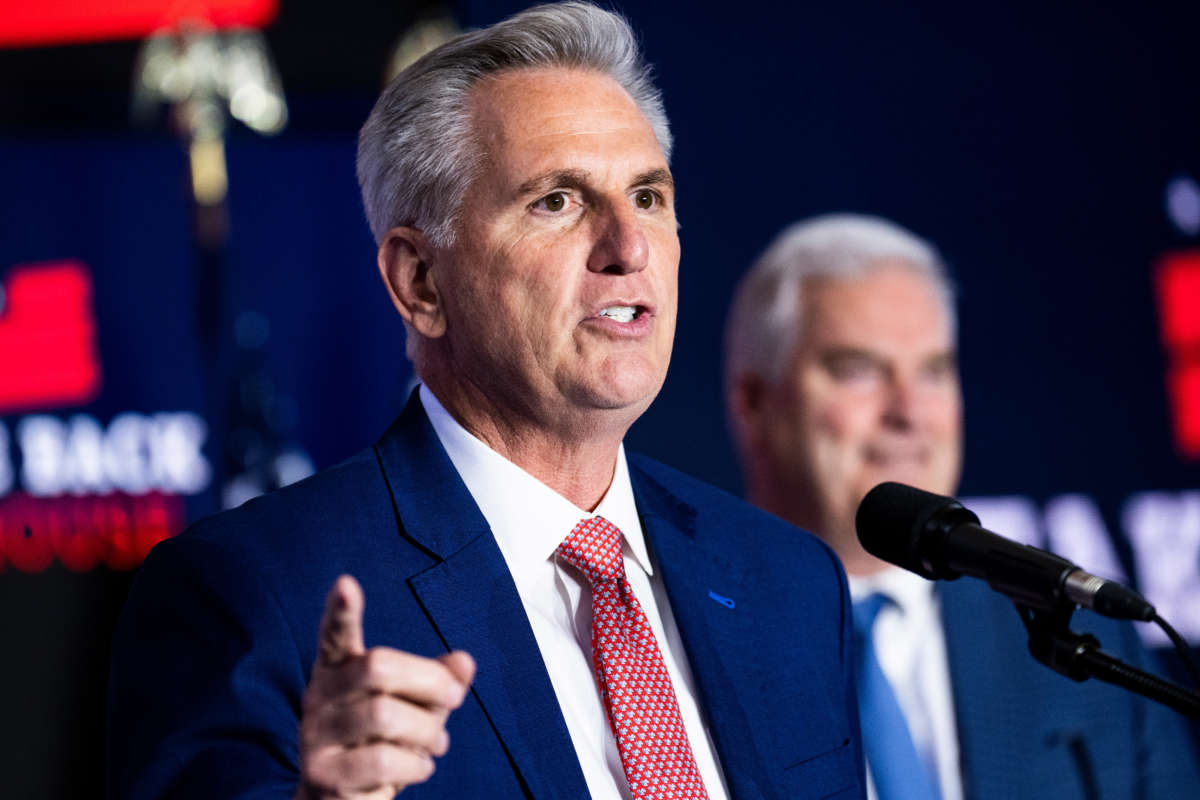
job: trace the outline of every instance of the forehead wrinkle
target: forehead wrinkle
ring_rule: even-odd
[[[631,105],[627,107],[623,104],[616,104],[603,108],[590,108],[587,113],[590,122],[596,126],[595,130],[589,129],[580,132],[601,134],[611,132],[615,130],[636,127],[641,123],[649,124],[636,108]],[[577,109],[563,109],[547,110],[539,115],[538,123],[555,122],[563,118],[577,117]]]
[[[581,130],[577,128],[566,130],[549,131],[541,130],[526,132],[523,129],[537,126],[524,119],[518,127],[523,130],[500,132],[496,138],[505,144],[516,141],[535,142],[560,140],[558,141],[584,142],[583,147],[589,147],[587,140],[600,140],[619,136],[630,143],[652,145],[655,151],[661,151],[652,135],[644,136],[645,132],[639,126],[631,125],[614,126],[606,130],[597,128]]]
[[[537,152],[523,154],[524,158],[515,162],[508,160],[513,143],[547,140],[585,140],[594,133],[583,131],[541,133],[522,137],[501,125],[491,127],[487,137],[490,146],[483,148],[485,160],[492,166],[488,171],[495,175],[521,169],[519,161],[527,159],[533,163],[527,165],[534,168],[539,161],[544,162],[551,156],[558,162],[593,164],[589,147],[579,148],[572,152],[556,152],[553,145]],[[621,169],[621,164],[607,159],[604,163],[592,165],[603,168],[598,171],[587,166],[552,166],[520,182],[514,192],[518,195],[526,194],[541,188],[551,189],[556,181],[568,185],[580,187],[606,181],[614,176],[610,174]],[[630,187],[644,184],[674,187],[674,180],[665,166],[653,166],[641,170],[629,183]],[[661,164],[662,155],[656,141],[651,137],[645,141],[653,146],[654,155]],[[633,128],[630,139],[636,138],[639,132]],[[654,164],[655,158],[650,158],[650,164]]]
[[[478,119],[486,117],[505,123],[495,126],[502,137],[506,137],[511,131],[542,127],[567,120],[565,128],[545,131],[536,135],[605,135],[627,130],[635,130],[643,126],[653,135],[649,122],[627,94],[603,107],[589,107],[581,121],[579,106],[562,104],[552,107],[540,103],[535,89],[532,98],[502,82],[503,74],[494,80],[477,85],[472,92],[470,100],[472,115]],[[526,113],[515,115],[506,114],[513,107],[527,109]],[[579,124],[587,124],[587,128],[580,131]],[[528,107],[531,100],[535,107]],[[618,85],[614,84],[618,90],[623,92]]]

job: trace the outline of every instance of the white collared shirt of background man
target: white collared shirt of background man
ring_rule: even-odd
[[[878,592],[888,595],[894,602],[880,611],[872,633],[875,650],[884,674],[892,686],[919,755],[933,761],[942,800],[963,800],[963,792],[953,700],[944,633],[934,583],[902,569],[889,568],[877,574],[849,576],[851,597],[856,601]],[[869,779],[868,800],[877,800],[873,783]]]

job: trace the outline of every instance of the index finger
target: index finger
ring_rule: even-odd
[[[341,575],[335,582],[328,595],[319,628],[317,665],[332,667],[339,665],[350,658],[363,655],[365,651],[362,620],[365,601],[363,590],[357,581],[350,575]]]

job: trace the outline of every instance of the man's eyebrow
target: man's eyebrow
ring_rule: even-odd
[[[830,347],[821,351],[819,357],[822,362],[829,363],[836,361],[855,359],[874,360],[880,360],[879,354],[872,350],[866,348],[853,346],[839,346]]]
[[[589,173],[584,170],[574,169],[555,169],[540,174],[521,183],[516,190],[516,196],[540,195],[558,188],[585,188],[589,182]],[[656,186],[663,187],[673,192],[675,187],[674,179],[668,169],[662,168],[654,168],[638,175],[631,182],[630,186]]]
[[[672,175],[666,168],[657,168],[648,171],[637,176],[631,184],[633,186],[661,186],[673,192],[675,188],[675,183]]]
[[[572,188],[580,188],[586,185],[588,181],[588,173],[582,170],[572,169],[556,169],[545,172],[533,177],[519,185],[516,190],[517,196],[522,196],[545,193],[557,188],[567,187]]]
[[[932,366],[941,367],[945,366],[953,368],[957,368],[958,354],[956,350],[952,348],[933,354],[926,359],[926,364]]]

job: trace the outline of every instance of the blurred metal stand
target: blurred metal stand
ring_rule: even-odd
[[[312,473],[311,458],[289,435],[294,424],[294,403],[276,388],[265,349],[270,333],[269,319],[255,311],[230,307],[228,176],[224,143],[231,118],[264,135],[278,134],[287,124],[288,114],[279,76],[260,33],[247,29],[218,30],[200,23],[187,23],[147,38],[140,51],[134,87],[133,114],[139,122],[154,123],[163,104],[168,105],[171,124],[187,147],[197,260],[196,321],[205,356],[208,418],[216,436],[218,476],[222,505],[228,507]]]
[[[199,22],[188,22],[175,29],[149,36],[140,50],[134,84],[133,115],[143,123],[154,118],[161,103],[169,104],[173,126],[187,144],[198,245],[206,249],[221,250],[228,240],[228,217],[225,203],[228,185],[224,140],[230,116],[261,134],[272,135],[281,132],[287,124],[287,108],[279,77],[261,33],[250,29],[219,30]]]
[[[218,29],[193,21],[149,37],[142,45],[137,62],[132,110],[136,122],[159,125],[163,105],[169,109],[170,122],[187,148],[197,261],[196,326],[204,352],[207,391],[206,404],[222,506],[230,507],[312,473],[312,459],[294,437],[298,403],[279,387],[272,373],[268,352],[271,320],[254,309],[231,306],[230,225],[225,140],[232,119],[266,136],[280,132],[287,124],[288,112],[279,77],[262,36],[253,29]],[[430,50],[457,34],[461,30],[445,6],[435,3],[405,29],[392,50],[385,80]]]

